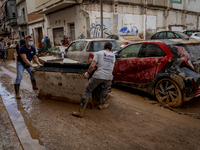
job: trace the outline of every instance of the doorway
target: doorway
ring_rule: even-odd
[[[61,39],[63,38],[64,33],[64,29],[62,26],[61,28],[57,28],[53,29],[53,34],[54,46],[60,46]]]
[[[75,39],[75,27],[74,23],[72,24],[70,24],[70,28],[71,40],[74,41]]]

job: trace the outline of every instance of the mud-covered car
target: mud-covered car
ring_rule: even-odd
[[[118,44],[115,40],[111,39],[82,39],[80,40],[76,40],[71,43],[67,48],[65,51],[65,53],[64,57],[67,58],[78,61],[81,63],[85,63],[87,64],[92,62],[95,52],[97,52],[101,50],[103,50],[105,42],[111,42],[113,46],[113,47],[112,51],[115,52],[120,50],[120,48]]]
[[[107,39],[112,39],[116,40],[120,47],[124,47],[126,45],[133,43],[137,41],[139,41],[144,40],[139,37],[133,34],[112,34],[108,36]]]
[[[117,57],[113,73],[114,77],[113,83],[141,90],[147,92],[156,97],[158,101],[164,104],[168,104],[169,106],[176,107],[181,105],[183,101],[188,101],[193,98],[199,96],[200,92],[200,76],[199,72],[200,58],[200,47],[199,43],[195,40],[192,42],[180,40],[151,40],[149,41],[143,41],[128,45],[119,51],[116,56]]]

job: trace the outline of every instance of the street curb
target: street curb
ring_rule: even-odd
[[[1,95],[0,96],[0,149],[5,150],[10,149],[19,150],[23,150],[23,147],[16,132],[11,120],[4,104],[2,100]]]

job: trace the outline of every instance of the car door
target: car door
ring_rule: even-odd
[[[131,44],[133,45],[129,45],[124,48],[119,52],[118,53],[117,58],[115,63],[114,72],[113,70],[114,81],[125,82],[130,82],[135,83],[135,76],[137,73],[137,63],[138,57],[137,59],[138,53],[139,51],[142,45],[143,44]]]
[[[67,48],[65,51],[67,55],[67,58],[71,59],[71,52],[73,51],[75,44],[75,42],[72,42]]]
[[[144,43],[142,46],[138,55],[137,66],[137,73],[135,76],[136,83],[142,84],[146,84],[152,81],[155,77],[160,71],[168,62],[169,60],[172,56],[171,51],[170,54],[171,57],[169,58],[163,50],[163,48],[167,49],[167,47],[165,44],[161,44],[160,43],[161,47],[159,45],[152,43]]]
[[[90,50],[91,48],[90,49],[91,43],[92,42],[84,41],[83,41],[82,45],[83,43],[81,54],[80,52],[80,57],[79,61],[82,63],[88,63],[88,55],[89,55],[87,50]]]

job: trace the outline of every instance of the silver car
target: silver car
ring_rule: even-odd
[[[65,54],[64,57],[67,58],[78,61],[81,63],[91,63],[93,59],[95,52],[97,52],[103,50],[105,42],[111,42],[113,46],[113,52],[120,50],[120,48],[118,44],[115,40],[109,39],[82,39],[80,40],[76,40],[71,43],[65,50]]]

